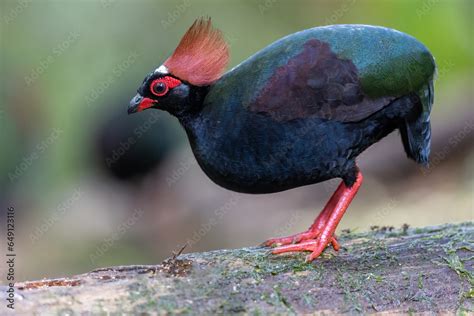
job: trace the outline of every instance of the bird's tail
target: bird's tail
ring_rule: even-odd
[[[423,165],[428,166],[429,161],[431,138],[431,133],[430,116],[434,95],[433,82],[431,79],[430,82],[419,91],[418,96],[422,107],[421,112],[417,111],[416,115],[406,117],[399,128],[404,148],[408,157]]]

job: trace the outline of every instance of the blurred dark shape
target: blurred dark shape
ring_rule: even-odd
[[[94,153],[94,161],[97,166],[116,179],[127,181],[134,181],[139,180],[157,167],[173,148],[179,145],[183,139],[178,133],[177,124],[173,127],[173,121],[166,112],[151,110],[132,116],[127,115],[127,107],[129,100],[129,95],[125,97],[106,106],[106,113],[98,124],[98,128],[93,135]]]

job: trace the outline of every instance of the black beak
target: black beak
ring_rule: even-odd
[[[130,102],[128,109],[128,114],[136,113],[139,106],[143,99],[143,98],[140,94],[136,94],[132,99]]]

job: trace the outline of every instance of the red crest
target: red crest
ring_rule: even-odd
[[[229,60],[229,49],[227,44],[221,31],[212,27],[211,19],[198,18],[184,35],[174,52],[164,63],[164,64],[173,75],[194,85],[199,86],[204,86],[212,84],[222,76]]]

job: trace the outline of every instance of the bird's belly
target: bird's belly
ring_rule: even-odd
[[[224,174],[216,168],[201,165],[202,169],[211,180],[220,186],[230,190],[243,193],[258,194],[281,192],[287,190],[306,185],[317,183],[336,177],[325,171],[330,169],[321,169],[317,168],[304,171],[288,169],[288,172],[279,173],[266,172],[257,172],[255,173],[242,171],[240,172],[234,172],[227,170]]]
[[[348,166],[352,164],[352,158],[347,155],[351,153],[345,147],[347,142],[339,142],[345,137],[330,137],[331,128],[327,126],[322,126],[320,131],[316,128],[304,134],[297,129],[286,128],[285,136],[281,133],[273,138],[268,128],[266,137],[259,137],[253,138],[248,135],[240,135],[239,141],[227,139],[210,150],[202,151],[197,148],[193,148],[196,157],[201,167],[208,177],[220,186],[235,191],[247,193],[270,193],[282,191],[327,180],[341,175]]]

